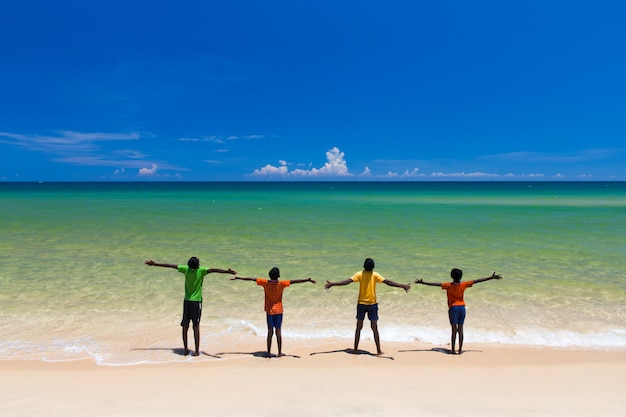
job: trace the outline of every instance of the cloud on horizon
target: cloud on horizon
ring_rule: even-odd
[[[360,174],[356,175],[350,172],[347,165],[344,152],[341,152],[338,147],[334,147],[326,152],[327,162],[320,168],[312,168],[307,170],[298,168],[290,171],[288,162],[284,160],[279,160],[279,166],[274,166],[269,164],[261,168],[254,170],[251,176],[262,177],[301,178],[307,177],[309,178],[320,177],[353,177],[377,179],[397,179],[452,178],[497,178],[501,176],[497,174],[479,172],[467,173],[463,172],[455,173],[434,172],[429,175],[420,172],[419,168],[408,169],[401,173],[390,171],[383,175],[374,175],[369,167],[365,167],[364,171]]]
[[[350,177],[354,175],[349,172],[344,153],[340,151],[336,146],[326,152],[327,162],[320,168],[313,168],[306,170],[300,168],[290,171],[287,162],[283,160],[279,160],[279,166],[273,166],[269,164],[259,169],[253,170],[252,176],[289,177]]]
[[[320,168],[303,169],[299,168],[290,170],[288,166],[293,165],[284,160],[279,160],[279,166],[269,164],[261,168],[254,170],[250,176],[259,177],[292,179],[299,178],[318,178],[325,177],[371,179],[403,179],[407,180],[414,179],[431,180],[442,179],[482,179],[486,180],[495,179],[543,179],[547,178],[562,179],[569,177],[559,173],[550,177],[542,173],[517,174],[511,173],[501,174],[490,172],[475,171],[471,172],[452,172],[434,171],[429,174],[421,172],[419,168],[408,169],[401,173],[390,171],[382,175],[375,175],[370,168],[366,166],[362,173],[358,174],[351,173],[348,168],[344,152],[340,151],[336,146],[326,152],[327,162]],[[594,178],[590,175],[582,174],[569,178],[584,179]],[[517,154],[506,154],[510,157],[520,157],[523,153]],[[496,156],[490,156],[483,159],[489,159]],[[603,154],[591,152],[586,154]]]
[[[138,173],[139,173],[140,176],[151,176],[156,174],[158,170],[158,166],[156,164],[152,164],[151,168],[140,168]]]

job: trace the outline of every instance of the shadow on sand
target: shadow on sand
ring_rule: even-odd
[[[255,352],[221,352],[216,354],[219,355],[250,355],[255,357],[268,358],[278,358],[278,355],[274,354],[270,354],[269,357],[266,351],[257,351]],[[284,357],[300,358],[300,356],[285,354],[281,356]]]
[[[186,355],[183,348],[136,348],[131,350],[136,351],[168,351],[176,355],[183,356],[191,356],[191,351],[188,353]],[[200,355],[202,355],[207,356],[215,358],[220,359],[220,358],[219,354],[212,354],[202,351],[201,350]]]
[[[355,351],[352,349],[348,348],[346,349],[334,350],[330,351],[320,352],[316,352],[310,353],[310,356],[318,355],[322,354],[345,353],[352,355],[365,355],[383,359],[395,360],[393,357],[389,356],[377,355],[365,350],[359,350]]]
[[[402,353],[409,352],[435,352],[450,355],[456,355],[458,354],[452,352],[450,349],[444,348],[433,348],[431,349],[427,349],[405,350],[401,350],[397,351]],[[464,354],[470,352],[483,352],[479,350],[465,350],[460,354]]]

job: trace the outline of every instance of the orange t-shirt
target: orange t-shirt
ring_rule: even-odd
[[[286,280],[282,280],[270,281],[272,280],[258,278],[256,281],[257,285],[264,287],[265,297],[265,310],[269,315],[282,314],[283,312],[282,297],[284,288],[288,287],[290,285],[290,281]]]
[[[445,282],[441,284],[442,289],[447,291],[448,307],[459,306],[465,306],[464,297],[464,293],[465,289],[471,287],[475,281],[465,281],[460,283],[452,282]]]

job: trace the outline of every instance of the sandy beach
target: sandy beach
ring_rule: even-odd
[[[528,416],[622,416],[626,410],[623,388],[626,382],[626,350],[608,351],[508,347],[497,345],[469,345],[463,355],[448,355],[444,349],[424,344],[383,344],[384,355],[378,358],[366,351],[358,355],[346,353],[346,341],[336,341],[314,346],[289,341],[283,358],[265,358],[262,351],[263,339],[253,344],[227,352],[204,352],[200,357],[172,363],[123,366],[102,366],[90,361],[49,362],[37,361],[0,361],[2,399],[0,406],[1,416],[180,416],[194,414],[222,416]],[[361,348],[372,350],[371,341],[363,341]],[[181,358],[175,351],[173,357]]]

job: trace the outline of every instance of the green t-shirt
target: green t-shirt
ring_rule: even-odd
[[[202,287],[204,278],[208,272],[208,268],[202,267],[195,269],[191,269],[186,265],[178,265],[178,271],[185,274],[185,300],[194,301],[202,301]]]

